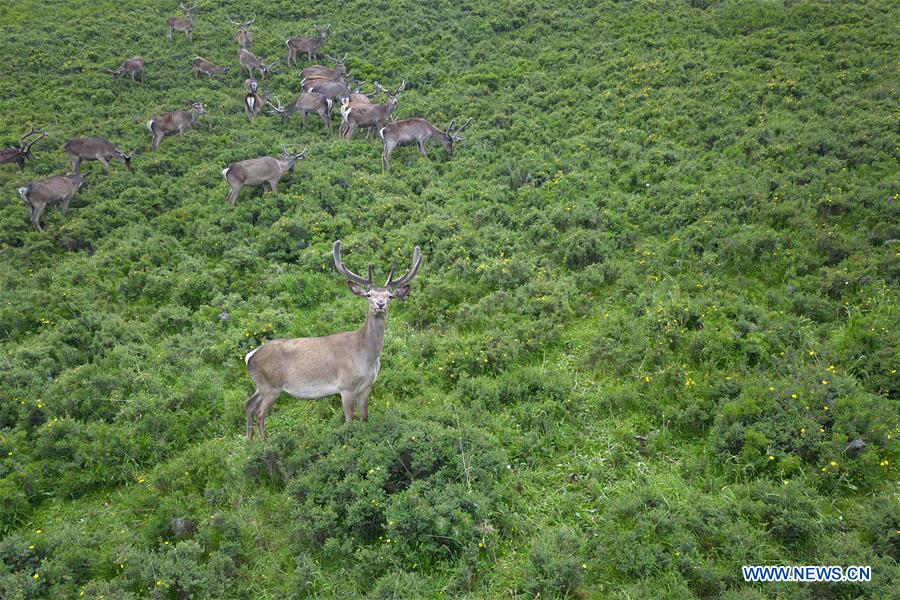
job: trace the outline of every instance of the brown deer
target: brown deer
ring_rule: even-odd
[[[313,113],[319,116],[330,133],[332,132],[331,117],[331,112],[333,105],[333,101],[322,94],[315,92],[301,92],[297,99],[286,107],[282,107],[280,101],[276,98],[277,106],[271,105],[273,111],[282,116],[284,122],[294,113],[301,113],[303,120],[303,127],[306,128],[307,124],[308,114]]]
[[[39,219],[47,205],[60,203],[64,215],[66,214],[70,200],[84,185],[87,174],[74,173],[69,175],[60,175],[32,181],[17,191],[30,211],[30,221],[36,231],[43,232]]]
[[[392,92],[382,86],[376,81],[375,87],[385,93],[388,98],[387,104],[373,104],[357,106],[353,106],[352,99],[341,109],[342,121],[340,134],[343,139],[351,138],[355,129],[361,127],[380,129],[386,125],[390,116],[396,108],[398,97],[407,88],[405,79],[396,91]]]
[[[246,185],[257,186],[268,184],[272,192],[276,191],[278,182],[286,172],[293,172],[296,161],[304,159],[306,155],[306,148],[300,154],[290,154],[283,145],[281,146],[283,158],[268,156],[240,161],[232,164],[221,171],[229,185],[230,189],[227,199],[228,204],[234,205],[242,187]]]
[[[184,32],[187,38],[192,42],[193,18],[193,12],[196,8],[196,1],[190,8],[181,3],[179,5],[186,16],[185,18],[172,17],[168,17],[166,23],[167,23],[168,39],[172,41],[172,36],[173,32]]]
[[[258,71],[263,79],[268,74],[274,72],[274,66],[278,61],[276,60],[267,65],[247,49],[241,48],[238,53],[238,60],[243,69],[247,69],[250,79],[254,78],[253,74],[254,70]]]
[[[451,122],[446,131],[442,131],[423,118],[411,118],[388,124],[378,132],[384,143],[382,158],[383,170],[388,172],[390,155],[397,146],[416,144],[421,155],[427,157],[426,144],[429,139],[434,139],[441,143],[448,155],[453,155],[453,144],[464,139],[459,134],[471,122],[471,118],[464,124],[452,132],[454,121]]]
[[[199,56],[194,58],[191,62],[193,66],[193,73],[195,77],[199,77],[202,75],[206,75],[211,78],[217,74],[223,74],[227,73],[227,68],[217,66],[211,62]]]
[[[323,44],[331,28],[330,24],[323,28],[313,25],[318,35],[311,37],[297,37],[289,38],[286,42],[289,52],[286,61],[289,66],[293,63],[298,62],[297,55],[302,52],[307,53],[307,60],[313,60],[316,56],[316,52]]]
[[[107,139],[100,137],[95,138],[73,138],[65,144],[64,149],[71,162],[71,171],[76,173],[82,161],[91,160],[98,160],[108,174],[109,160],[119,160],[130,173],[132,159],[138,152],[137,148],[127,154],[120,151]]]
[[[18,145],[0,149],[0,164],[8,162],[14,162],[18,164],[20,170],[24,170],[25,163],[26,159],[31,160],[37,160],[32,152],[32,148],[36,143],[47,135],[43,129],[37,130],[32,127],[19,140]],[[29,142],[28,138],[36,133],[40,134]]]
[[[316,92],[320,93],[336,102],[345,99],[349,99],[352,93],[347,83],[341,81],[319,78],[301,79],[301,90],[307,92]]]
[[[339,239],[333,245],[333,258],[336,270],[346,278],[351,293],[367,299],[369,306],[365,322],[359,330],[312,338],[278,339],[269,341],[246,355],[245,360],[257,390],[245,401],[246,431],[248,439],[252,439],[254,432],[254,417],[261,439],[266,439],[265,422],[267,413],[282,392],[303,399],[316,399],[340,393],[345,420],[348,424],[354,419],[354,403],[363,422],[367,420],[369,393],[380,369],[380,356],[383,348],[387,311],[392,299],[403,299],[409,294],[411,280],[417,275],[422,259],[420,248],[415,246],[411,269],[396,280],[393,267],[383,288],[373,286],[373,266],[369,266],[367,279],[344,267],[341,257],[341,243]]]
[[[229,16],[226,16],[227,20],[238,28],[234,36],[241,49],[249,49],[252,43],[252,34],[249,29],[250,25],[256,20],[256,14],[248,21],[236,21]]]
[[[269,103],[271,95],[269,91],[259,92],[257,82],[249,79],[245,84],[247,91],[243,101],[245,113],[251,123],[261,112],[264,106]]]
[[[137,76],[142,84],[144,81],[145,61],[139,56],[125,60],[118,70],[106,69],[112,76],[115,81],[125,76],[130,77],[131,81],[135,82]]]
[[[320,65],[314,65],[301,70],[300,75],[301,79],[317,77],[334,80],[345,80],[348,74],[346,67],[347,54],[340,60],[334,57],[326,55],[331,61],[335,63],[335,68],[333,69]]]
[[[163,138],[168,135],[181,134],[191,129],[196,123],[200,115],[206,112],[202,102],[195,102],[191,104],[192,111],[176,111],[162,114],[155,117],[147,122],[147,127],[153,136],[152,145],[152,150],[157,150]]]

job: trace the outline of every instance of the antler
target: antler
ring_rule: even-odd
[[[387,95],[390,95],[390,91],[385,88],[377,81],[375,81],[374,84],[375,87]]]
[[[242,24],[240,28],[246,28],[250,26],[254,21],[255,23],[256,15],[255,13],[252,18],[248,21]]]
[[[285,111],[284,110],[280,101],[277,96],[272,96],[277,104],[277,107],[268,100],[267,103],[276,113],[281,114]],[[282,148],[284,151],[284,146],[282,143]],[[287,154],[286,150],[284,154]]]
[[[341,259],[340,253],[341,249],[341,240],[336,240],[333,246],[333,257],[336,270],[342,275],[348,279],[358,284],[370,287],[373,281],[373,266],[370,264],[368,268],[368,280],[354,273],[345,267]]]
[[[226,15],[226,19],[232,24],[236,26],[241,27],[241,23],[237,21],[234,20],[230,15]]]
[[[413,256],[413,261],[412,268],[397,280],[393,279],[395,268],[393,264],[387,281],[384,287],[387,288],[394,289],[407,284],[416,276],[422,261],[421,251],[419,246],[415,246]]]
[[[451,123],[447,130],[447,134],[455,141],[460,141],[464,139],[463,137],[459,135],[469,124],[474,118],[469,118],[464,124],[456,129],[456,131],[451,133],[451,129],[455,119]]]
[[[392,95],[397,96],[406,89],[407,84],[406,80],[403,80],[401,84],[398,88]]]
[[[31,147],[47,135],[47,133],[43,129],[35,130],[32,126],[28,132],[20,140],[20,146],[22,151],[33,159],[33,155],[31,155]],[[40,135],[29,142],[25,143],[26,138],[34,133],[39,133]]]

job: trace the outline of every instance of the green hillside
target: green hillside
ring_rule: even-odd
[[[304,3],[289,0],[199,1],[193,38],[166,39],[166,16],[181,14],[175,1],[6,0],[0,4],[0,142],[12,145],[31,125],[48,130],[24,171],[7,162],[0,171],[0,598],[595,598],[889,598],[900,584],[900,376],[900,197],[897,36],[900,13],[895,2],[655,0]],[[320,55],[349,53],[348,69],[369,88],[409,81],[395,115],[426,117],[442,128],[453,119],[474,119],[451,157],[432,141],[424,158],[412,146],[394,151],[390,173],[381,173],[381,140],[330,136],[315,117],[307,128],[266,114],[249,124],[241,106],[244,79],[228,14],[255,14],[253,52],[270,60],[286,56],[285,39],[330,22],[333,30]],[[332,267],[331,248],[338,238],[348,267],[385,278],[393,262],[405,269],[417,244],[425,259],[407,300],[393,302],[368,422],[345,423],[338,397],[309,402],[282,395],[267,419],[268,442],[244,438],[244,401],[254,391],[242,356],[271,338],[325,335],[360,327],[367,310]],[[84,163],[91,175],[64,215],[50,206],[35,232],[16,189],[69,168],[63,145],[75,136],[105,136],[125,151],[140,147],[132,175],[119,164]],[[276,153],[281,145],[309,154],[272,194],[246,187],[232,208],[221,170],[234,161]],[[871,565],[868,583],[744,583],[741,565]],[[194,129],[151,152],[147,120],[200,99],[208,108]],[[262,85],[287,103],[300,91],[297,70],[282,63]],[[147,62],[145,85],[114,80],[104,71],[137,54]],[[199,55],[230,69],[224,77],[194,79],[189,61]]]

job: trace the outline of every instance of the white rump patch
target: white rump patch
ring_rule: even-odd
[[[28,200],[26,195],[27,191],[27,185],[26,187],[22,187],[18,189],[18,192],[21,198],[22,198],[26,205],[29,205],[30,203]]]
[[[379,136],[380,136],[383,141],[384,139],[384,134],[383,132],[385,131],[386,127],[379,129]]]
[[[248,106],[251,111],[254,109],[255,101],[255,100],[254,96],[250,95],[248,95],[246,99],[246,102]]]
[[[152,133],[153,133],[152,126],[153,119],[152,119],[147,122],[147,129]]]
[[[223,176],[227,181],[227,173],[230,167],[227,167],[221,171],[223,175]],[[248,361],[249,359],[249,354],[247,359]]]
[[[244,359],[246,364],[249,365],[249,363],[252,357],[261,347],[261,346],[251,351],[251,352],[245,355]]]

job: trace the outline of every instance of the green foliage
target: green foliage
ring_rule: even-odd
[[[322,129],[263,115],[249,125],[240,106],[243,79],[224,3],[199,3],[193,40],[165,38],[165,21],[178,4],[17,0],[0,4],[3,142],[14,143],[30,123],[49,130],[25,170],[0,164],[0,595],[6,598],[554,597],[891,597],[897,578],[898,362],[898,203],[894,5],[881,0],[851,3],[678,0],[582,3],[506,2],[305,5],[285,0],[247,0],[241,9],[256,20],[253,51],[271,61],[285,54],[284,39],[332,23],[323,53],[349,56],[349,70],[367,84],[410,82],[395,116],[425,116],[437,124],[475,117],[452,157],[432,143],[425,158],[410,147],[396,150],[390,174],[381,173],[378,139],[337,140]],[[243,403],[252,388],[241,356],[270,338],[327,335],[360,326],[365,308],[333,271],[329,249],[338,237],[356,270],[372,262],[381,277],[420,244],[426,261],[406,301],[393,303],[369,422],[344,426],[338,402],[280,399],[269,417],[270,442],[245,445]],[[32,231],[15,189],[68,168],[63,143],[88,134],[106,136],[124,150],[140,147],[132,172],[85,162],[91,176],[64,216],[54,207],[43,214],[44,234]],[[739,576],[743,564],[869,564],[876,578],[870,584],[750,587]],[[248,187],[230,208],[220,170],[234,161],[276,152],[281,143],[310,153],[272,194]],[[146,120],[200,98],[208,105],[196,128],[150,152]],[[137,53],[147,61],[147,84],[113,81],[104,70]],[[262,84],[286,101],[297,92],[296,71],[283,66]],[[230,69],[217,79],[192,79],[189,61],[198,54]]]

